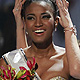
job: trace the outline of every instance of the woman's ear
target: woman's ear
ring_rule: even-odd
[[[59,20],[58,17],[56,17],[55,22],[55,31],[57,31],[57,28]]]
[[[22,18],[24,27],[25,34],[28,34],[26,27],[26,22],[24,18],[25,17]]]
[[[58,25],[59,19],[60,18],[56,17],[55,22],[55,29]]]
[[[26,29],[26,26],[24,17],[21,19],[23,20],[24,30]]]

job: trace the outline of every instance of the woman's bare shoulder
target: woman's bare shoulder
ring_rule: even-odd
[[[63,53],[64,55],[65,51],[65,48],[63,47],[58,46],[54,45],[54,47],[57,53],[60,53],[58,54]]]
[[[0,60],[0,66],[2,66],[2,65],[6,67],[7,65],[2,57]]]
[[[54,45],[55,53],[55,55],[53,57],[52,55],[50,59],[59,58],[63,58],[61,57],[65,56],[65,48]]]

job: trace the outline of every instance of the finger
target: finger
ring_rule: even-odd
[[[22,0],[14,0],[16,1],[15,4],[14,10],[16,11],[16,9],[19,10],[22,8]],[[24,1],[25,0],[23,0],[23,1]]]
[[[20,0],[18,3],[18,7],[21,7],[22,9],[22,6],[25,2],[27,0]]]
[[[59,13],[60,11],[60,16],[63,21],[68,14],[69,14],[67,10],[65,9],[60,9]]]
[[[19,4],[25,4],[23,3],[27,0],[19,0]]]
[[[22,2],[22,6],[24,4],[26,0],[23,0]]]
[[[66,9],[68,9],[69,5],[69,2],[66,0],[62,0],[63,4]]]
[[[63,24],[61,22],[65,20],[66,18],[67,13],[68,15],[68,11],[66,9],[62,8],[62,10],[60,7],[59,11],[60,15],[59,21],[61,25]]]
[[[15,3],[15,7],[21,5],[19,4],[23,1],[21,0],[15,0],[16,2]]]
[[[69,3],[70,2],[66,1],[67,9],[69,7]]]
[[[14,9],[13,10],[14,15],[21,14],[22,6],[25,2],[27,0],[17,0],[16,4],[18,5],[15,5]]]
[[[62,3],[58,1],[62,1],[61,0],[57,0],[57,5],[59,9],[60,15],[60,16],[65,15],[68,13],[68,10],[66,9],[65,8],[62,4]]]
[[[23,1],[19,1],[19,7],[21,11],[22,8],[23,3],[24,4],[26,0],[21,0]]]
[[[63,0],[56,0],[57,3],[63,6],[62,1]]]
[[[15,0],[15,6],[16,6],[19,0]]]
[[[62,0],[63,5],[66,9],[67,8],[66,1],[67,0]]]
[[[60,0],[56,0],[56,3],[59,9],[62,7],[63,7],[62,1]]]

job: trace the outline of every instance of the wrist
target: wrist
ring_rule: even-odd
[[[24,27],[24,23],[20,22],[17,22],[16,24],[16,28],[19,29],[23,29]]]
[[[75,34],[73,35],[77,35],[77,33],[75,25],[71,27],[68,27],[64,28],[64,32],[71,32]]]
[[[21,30],[25,28],[24,27],[23,25],[18,25],[17,23],[16,28],[16,29],[20,30],[21,28]]]

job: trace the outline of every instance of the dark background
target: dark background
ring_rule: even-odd
[[[12,11],[14,7],[13,8],[14,4],[14,0],[0,0],[0,57],[5,53],[6,53],[15,49],[16,49],[16,26],[14,16],[12,12]],[[77,30],[77,37],[80,41],[80,0],[68,0],[70,3],[69,10],[71,17],[71,18],[73,22],[74,25],[75,23]],[[55,44],[59,46],[65,47],[64,40],[64,34],[63,29],[59,24],[59,28],[58,26],[57,31],[52,35],[54,35],[54,39],[53,39]]]

